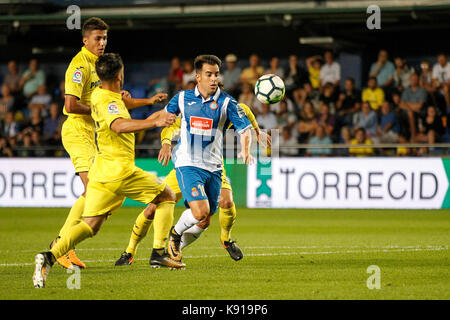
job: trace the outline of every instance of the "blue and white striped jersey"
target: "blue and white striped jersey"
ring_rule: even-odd
[[[223,139],[224,133],[231,121],[239,134],[250,128],[251,124],[244,111],[232,97],[218,88],[215,94],[206,100],[201,95],[197,87],[193,90],[181,91],[171,99],[165,108],[166,111],[177,115],[181,114],[181,124],[180,135],[177,145],[174,150],[172,156],[175,168],[186,166],[195,166],[211,172],[217,171],[223,169]]]

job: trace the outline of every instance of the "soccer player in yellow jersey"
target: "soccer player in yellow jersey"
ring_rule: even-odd
[[[232,189],[224,169],[222,175],[222,184],[219,202],[219,220],[221,228],[221,235],[220,237],[222,245],[227,251],[232,259],[237,261],[243,258],[243,254],[241,250],[231,238],[231,231],[236,219],[236,207],[233,198]],[[133,227],[129,244],[127,248],[116,262],[116,266],[131,265],[139,243],[146,235],[148,229],[144,228],[144,221],[138,218]],[[179,116],[175,123],[170,126],[163,129],[161,133],[161,141],[162,147],[158,157],[158,161],[167,167],[172,155],[172,140],[177,135],[181,125],[181,119]],[[211,220],[211,214],[204,220],[184,232],[181,239],[181,249],[189,245],[200,237],[203,232],[208,228]],[[270,146],[271,141],[270,137],[265,132],[261,131],[254,115],[249,107],[244,104],[240,104],[246,115],[250,121],[255,132],[259,143],[266,147]],[[183,197],[175,173],[175,168],[167,175],[164,181],[171,189],[176,194],[176,203]]]
[[[67,218],[56,239],[51,243],[51,247],[58,241],[71,226],[79,223],[84,209],[85,201],[85,193],[88,182],[88,173],[96,153],[94,124],[91,115],[91,94],[101,83],[95,69],[95,61],[104,53],[107,42],[108,25],[99,18],[94,17],[85,21],[82,27],[82,39],[84,45],[81,50],[72,60],[65,74],[65,103],[63,111],[67,118],[62,127],[62,142],[72,161],[76,173],[81,179],[84,186],[84,192],[75,203],[71,209]],[[133,99],[125,92],[124,101],[128,109],[148,104],[153,104],[157,100],[165,99],[167,95],[163,94],[147,99]],[[61,256],[58,261],[63,267],[71,269],[73,264],[85,268],[85,264],[77,257],[74,250],[70,250],[67,254]]]
[[[123,84],[124,72],[123,62],[118,54],[108,53],[99,57],[96,63],[96,71],[102,82],[101,86],[93,92],[91,101],[92,115],[95,124],[97,136],[97,153],[89,172],[85,206],[81,221],[68,229],[50,251],[40,253],[35,256],[35,271],[33,275],[33,283],[36,288],[44,287],[49,270],[56,260],[82,241],[95,235],[110,214],[120,208],[126,197],[139,201],[147,205],[140,216],[151,222],[145,227],[150,227],[152,220],[161,220],[159,229],[169,230],[164,224],[168,224],[169,229],[173,221],[173,212],[175,204],[175,196],[173,192],[161,179],[135,166],[135,132],[156,127],[170,126],[177,117],[162,110],[143,120],[132,120],[121,95],[121,88]],[[158,243],[154,243],[154,248],[150,260],[151,266],[163,266],[173,268],[183,268],[184,264],[171,260],[164,248],[168,233],[162,233],[155,227],[155,234],[159,235]]]

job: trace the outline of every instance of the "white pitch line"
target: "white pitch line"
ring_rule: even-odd
[[[325,251],[313,252],[309,251],[301,252],[268,253],[256,253],[246,254],[245,256],[249,257],[268,256],[279,256],[302,255],[325,255],[332,254],[367,253],[376,253],[381,252],[385,253],[400,252],[432,251],[439,251],[448,250],[448,247],[440,247],[418,248],[406,248],[393,248],[366,250],[355,250],[333,251]],[[30,266],[35,264],[33,263],[12,263],[10,264],[0,264],[0,267],[13,267]],[[186,258],[214,258],[227,256],[224,254],[220,255],[210,255],[188,256],[183,256]],[[84,262],[89,263],[115,262],[115,259],[101,260],[84,260]],[[138,258],[140,259],[135,259],[135,261],[145,261],[149,258]]]

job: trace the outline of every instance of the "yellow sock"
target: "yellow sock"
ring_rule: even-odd
[[[82,221],[80,223],[69,228],[54,246],[50,250],[55,258],[57,259],[65,254],[70,250],[74,248],[77,244],[86,239],[93,236],[93,230],[86,222]]]
[[[133,227],[128,246],[126,250],[127,253],[131,253],[134,257],[136,252],[138,246],[141,241],[146,235],[151,225],[153,220],[145,218],[144,211],[143,211],[139,214]]]
[[[219,220],[221,228],[221,239],[222,243],[225,241],[229,241],[231,237],[230,234],[236,218],[236,208],[234,202],[232,207],[228,209],[219,208]]]
[[[67,232],[70,227],[79,224],[81,221],[81,217],[83,213],[85,204],[85,198],[84,196],[80,196],[74,204],[71,209],[69,213],[63,226],[59,232],[59,236],[61,237]]]
[[[169,233],[173,223],[174,217],[173,213],[174,213],[175,202],[171,201],[167,201],[159,204],[156,209],[154,220],[154,235],[153,248],[158,249],[165,248],[168,238]]]

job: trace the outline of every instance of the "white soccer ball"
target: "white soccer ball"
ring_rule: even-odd
[[[284,97],[285,91],[285,86],[283,80],[279,76],[272,74],[265,74],[258,79],[255,85],[254,91],[257,98],[261,103],[268,104],[273,104],[278,102]]]

